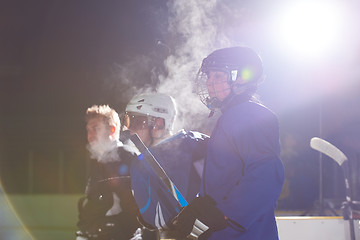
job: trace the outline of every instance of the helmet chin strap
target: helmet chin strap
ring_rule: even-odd
[[[212,98],[208,97],[206,100],[206,105],[210,110],[210,114],[209,112],[208,118],[212,117],[214,114],[216,110],[216,109],[221,108],[222,102],[223,101],[221,101],[216,97]]]
[[[210,110],[218,108],[220,108],[222,104],[222,100],[221,102],[217,97],[212,98],[208,97],[206,100],[207,106]]]

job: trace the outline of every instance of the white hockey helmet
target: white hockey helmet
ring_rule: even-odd
[[[170,96],[165,94],[159,93],[144,93],[146,94],[141,94],[133,97],[127,105],[125,111],[128,112],[137,113],[148,116],[159,118],[163,118],[165,121],[165,129],[172,131],[175,118],[177,113],[175,100]]]

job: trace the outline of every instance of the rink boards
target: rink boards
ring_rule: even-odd
[[[286,216],[282,217],[276,217],[279,233],[279,239],[282,240],[351,240],[350,233],[349,221],[345,221],[342,217],[313,217],[291,216]],[[359,227],[359,221],[354,221],[356,238],[354,239],[360,240]],[[161,240],[173,240],[175,239],[161,238]]]
[[[10,204],[0,193],[0,239],[5,240],[46,240],[50,239],[55,240],[74,239],[76,229],[77,213],[77,201],[81,195],[14,195],[10,196]],[[344,221],[342,217],[323,217],[291,216],[301,213],[284,212],[278,213],[277,220],[280,240],[351,240],[350,233],[349,221]],[[356,240],[360,240],[359,220],[354,220]],[[15,212],[19,213],[16,216]]]
[[[277,222],[280,240],[344,240],[351,240],[350,235],[350,230],[349,221],[343,220],[343,217],[315,217],[286,216],[282,217],[277,217]],[[354,220],[354,226],[356,239],[360,240],[359,225],[359,220]]]

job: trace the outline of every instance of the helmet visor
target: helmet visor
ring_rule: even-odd
[[[123,117],[123,125],[130,130],[138,130],[150,127],[155,125],[154,124],[155,118],[150,116],[137,113],[130,112],[126,112]]]

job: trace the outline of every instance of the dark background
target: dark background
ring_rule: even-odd
[[[266,19],[271,4],[260,1],[226,1],[213,12],[205,14],[216,23],[217,34],[213,40],[208,38],[209,29],[203,30],[191,25],[184,29],[179,26],[187,23],[187,19],[178,16],[181,10],[190,15],[194,13],[180,8],[176,1],[154,0],[110,0],[46,1],[2,0],[0,4],[0,174],[4,190],[9,193],[83,193],[87,171],[86,135],[84,119],[85,109],[94,104],[108,104],[120,113],[133,94],[145,89],[164,91],[174,95],[181,109],[180,116],[188,116],[192,122],[179,124],[189,129],[200,129],[209,133],[213,120],[206,120],[206,107],[186,114],[200,101],[189,102],[189,98],[185,101],[179,93],[183,88],[177,84],[190,85],[189,79],[194,76],[202,58],[218,47],[242,43],[255,47],[262,55],[267,76],[259,91],[263,101],[279,116],[284,154],[284,164],[300,196],[308,196],[301,207],[308,207],[316,197],[318,177],[318,154],[309,148],[310,137],[321,135],[343,149],[354,162],[354,183],[358,182],[360,178],[356,170],[360,161],[359,155],[360,149],[359,76],[360,50],[359,43],[347,46],[354,55],[344,71],[349,75],[342,75],[343,71],[334,71],[343,67],[341,56],[345,45],[337,46],[334,59],[328,62],[331,70],[297,59],[291,59],[274,47],[274,37],[268,34],[276,34],[276,30],[267,30]],[[343,198],[342,173],[330,159],[325,159],[324,171],[326,198]],[[354,38],[358,27],[355,21],[344,39]],[[190,45],[196,34],[206,40],[195,46]],[[190,118],[194,112],[203,114],[204,124],[200,124],[201,120]],[[225,45],[220,38],[221,33],[231,40]],[[207,7],[199,5],[191,8],[206,11]],[[171,56],[175,56],[174,67],[169,67]],[[169,84],[165,79],[176,80],[176,84]],[[192,67],[184,69],[185,63],[191,63]],[[336,85],[330,83],[332,79],[338,80]],[[224,14],[224,18],[219,18],[220,14]]]
[[[84,118],[86,108],[94,104],[108,104],[120,112],[124,107],[128,99],[121,96],[121,92],[111,91],[111,87],[106,86],[104,78],[110,78],[113,63],[122,64],[138,54],[145,54],[156,45],[157,28],[156,17],[149,16],[152,8],[156,8],[165,2],[157,1],[104,1],[2,1],[0,9],[0,45],[1,49],[0,60],[0,84],[1,118],[0,139],[1,163],[0,171],[5,189],[11,193],[36,192],[59,192],[59,158],[64,160],[64,184],[61,191],[68,192],[78,192],[83,191],[85,179],[86,136]],[[33,172],[29,170],[29,159],[34,159],[32,168]],[[33,176],[33,186],[29,186],[29,175]],[[149,81],[145,74],[143,82]]]

